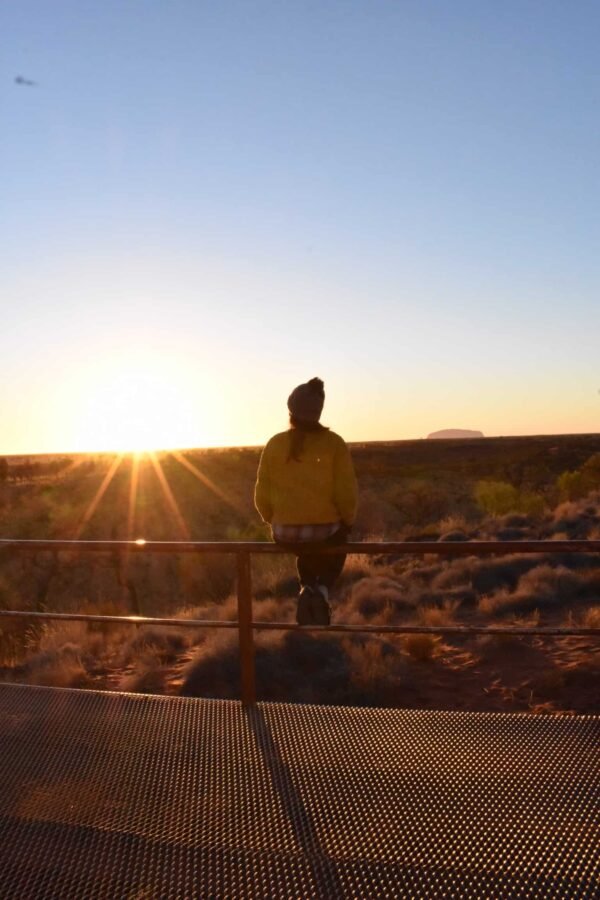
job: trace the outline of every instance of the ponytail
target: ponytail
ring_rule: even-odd
[[[304,448],[306,433],[311,432],[317,432],[326,431],[330,430],[319,422],[312,422],[300,420],[290,414],[290,425],[289,434],[290,438],[287,462],[293,461],[300,462],[302,452]]]

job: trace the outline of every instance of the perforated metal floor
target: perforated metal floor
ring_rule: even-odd
[[[600,868],[599,755],[600,718],[455,713],[261,704],[250,713],[235,702],[125,695],[4,685],[0,689],[0,896],[14,898],[83,898],[334,897],[598,897]]]

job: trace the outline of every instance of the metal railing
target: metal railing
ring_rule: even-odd
[[[246,706],[256,702],[256,684],[254,658],[254,630],[264,630],[383,634],[443,634],[450,635],[495,634],[556,636],[599,636],[600,629],[591,627],[460,625],[359,625],[343,624],[299,626],[293,623],[254,621],[252,611],[251,555],[256,554],[291,554],[301,546],[261,542],[131,541],[103,540],[38,540],[0,539],[0,552],[50,552],[134,554],[145,553],[200,554],[231,554],[237,558],[237,601],[238,619],[234,621],[163,617],[123,616],[14,610],[0,610],[0,618],[36,620],[72,620],[102,623],[238,629],[239,638],[241,686],[241,699]],[[577,554],[600,553],[600,540],[568,540],[540,541],[463,541],[457,542],[419,541],[385,542],[354,542],[321,548],[318,552],[325,554],[393,555],[482,556],[514,553],[537,554]]]

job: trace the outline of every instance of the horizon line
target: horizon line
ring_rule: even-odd
[[[25,451],[13,453],[0,453],[0,457],[8,459],[12,458],[35,457],[64,456],[72,457],[79,456],[100,456],[107,455],[140,456],[152,453],[160,453],[237,450],[255,450],[264,448],[264,443],[256,444],[230,444],[200,445],[184,447],[169,447],[125,450],[117,448],[94,450],[79,450]],[[545,432],[526,434],[502,434],[475,436],[436,438],[425,436],[410,438],[359,439],[345,441],[350,446],[355,446],[369,444],[383,444],[387,445],[431,441],[441,442],[446,441],[464,442],[475,441],[480,442],[489,440],[523,438],[556,438],[579,437],[600,437],[600,432]]]

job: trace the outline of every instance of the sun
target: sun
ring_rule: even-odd
[[[76,448],[85,451],[104,451],[134,452],[182,447],[201,446],[207,440],[206,425],[207,405],[200,402],[198,388],[191,372],[174,359],[138,353],[125,358],[111,357],[84,373],[80,392],[80,405],[76,426]]]

